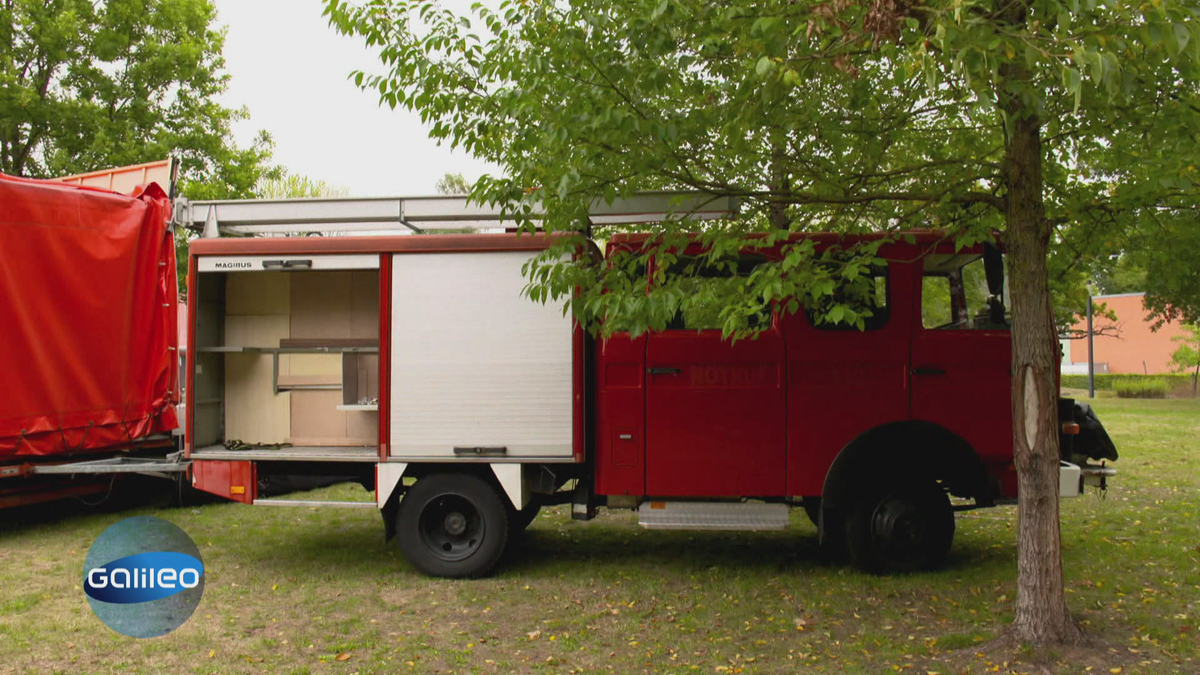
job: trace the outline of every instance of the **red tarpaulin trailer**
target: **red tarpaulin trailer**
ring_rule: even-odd
[[[170,206],[167,194],[155,183],[140,187],[128,196],[106,190],[0,175],[0,420],[0,461],[98,453],[128,446],[176,427],[177,368],[176,281],[174,242],[168,222]]]

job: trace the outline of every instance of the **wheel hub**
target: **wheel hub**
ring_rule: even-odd
[[[485,534],[485,523],[476,505],[462,494],[442,494],[428,501],[422,509],[418,525],[421,542],[428,551],[441,560],[451,562],[461,561],[471,556],[481,547]]]
[[[443,526],[448,534],[455,536],[461,535],[467,529],[467,518],[460,513],[456,512],[452,512],[446,516]]]
[[[920,550],[920,545],[924,535],[924,526],[921,512],[917,505],[902,497],[897,496],[889,498],[880,503],[872,517],[872,536],[879,544],[882,551],[903,556]]]

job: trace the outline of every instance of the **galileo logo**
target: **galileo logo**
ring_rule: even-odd
[[[204,569],[197,546],[185,532],[170,522],[154,517],[136,517],[123,520],[109,527],[98,537],[89,550],[84,567],[84,591],[93,610],[100,619],[113,630],[132,637],[155,637],[174,631],[192,615],[203,593]]]

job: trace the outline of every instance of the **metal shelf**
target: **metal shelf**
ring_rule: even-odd
[[[191,451],[190,459],[197,461],[211,460],[234,461],[244,460],[255,461],[301,461],[324,462],[379,462],[379,451],[377,446],[290,446],[278,448],[249,448],[238,450],[230,450],[221,445],[213,445]]]
[[[378,353],[378,347],[267,347],[245,346],[215,346],[197,348],[196,352],[207,353],[252,353],[275,354],[321,354],[344,353]]]
[[[224,346],[198,347],[196,351],[200,353],[231,353],[270,354],[272,358],[272,366],[273,372],[272,379],[273,393],[277,395],[282,391],[297,390],[336,390],[343,389],[343,385],[325,384],[303,385],[281,385],[279,381],[279,355],[287,354],[377,354],[379,350],[377,346],[328,346],[294,347]]]

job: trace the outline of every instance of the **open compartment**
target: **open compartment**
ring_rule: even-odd
[[[379,319],[380,315],[378,256],[354,256],[353,269],[333,269],[307,261],[293,268],[271,269],[273,261],[233,268],[202,258],[193,300],[196,304],[195,407],[192,457],[217,459],[377,460],[378,452]]]

